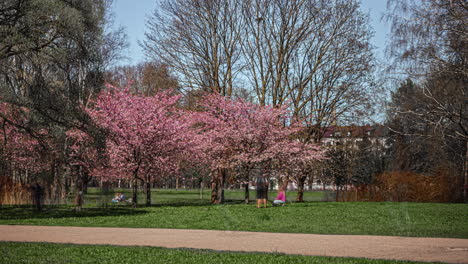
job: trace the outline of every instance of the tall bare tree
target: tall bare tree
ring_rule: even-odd
[[[239,13],[240,7],[239,1],[228,1],[201,0],[189,1],[178,0],[174,1],[164,0],[159,3],[160,9],[155,10],[152,17],[147,22],[148,30],[145,34],[146,38],[142,45],[148,57],[153,58],[167,65],[175,72],[183,87],[187,87],[191,89],[199,89],[209,92],[219,93],[223,95],[232,95],[234,84],[239,72],[240,50],[239,46],[242,22]]]
[[[370,93],[370,76],[373,66],[373,57],[370,43],[371,31],[368,25],[368,18],[360,10],[359,1],[282,1],[250,0],[243,3],[243,14],[246,25],[242,44],[244,57],[247,64],[246,77],[250,82],[260,104],[282,105],[287,101],[292,101],[294,114],[308,119],[309,134],[308,139],[320,140],[324,128],[330,125],[337,119],[343,120],[368,106],[368,100]]]
[[[118,66],[107,72],[105,77],[106,81],[119,87],[123,87],[130,85],[134,92],[149,96],[153,95],[159,91],[170,89],[177,89],[179,85],[177,79],[169,73],[168,66],[164,64],[155,62],[143,62],[136,65],[126,66]]]
[[[464,142],[465,148],[462,152],[465,158],[464,171],[465,190],[464,191],[465,199],[468,199],[468,94],[466,86],[468,79],[468,2],[461,0],[436,0],[416,1],[388,0],[389,13],[385,16],[391,24],[392,34],[391,42],[388,48],[388,52],[394,59],[392,70],[397,73],[403,73],[419,81],[417,102],[424,106],[425,112],[412,108],[403,109],[402,113],[422,126],[430,126],[434,132],[430,136],[437,136],[444,141],[451,140]]]

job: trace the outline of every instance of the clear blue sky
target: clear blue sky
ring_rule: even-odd
[[[138,44],[138,41],[144,40],[145,24],[146,19],[157,6],[157,0],[115,0],[113,6],[113,11],[115,14],[115,26],[121,26],[125,27],[128,37],[129,47],[125,55],[128,57],[128,61],[124,61],[120,64],[135,64],[144,60],[144,55],[141,48]],[[380,21],[381,15],[385,10],[386,4],[386,0],[362,0],[362,9],[365,13],[370,12],[371,26],[375,32],[375,36],[372,40],[373,45],[377,48],[377,54],[380,59],[383,59],[383,50],[385,47],[387,36],[389,29],[387,25]]]

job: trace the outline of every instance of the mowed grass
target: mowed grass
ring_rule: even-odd
[[[127,206],[116,206],[105,208],[85,208],[82,212],[76,213],[71,206],[66,206],[47,208],[42,212],[38,213],[33,212],[31,208],[21,207],[0,207],[0,224],[64,226],[164,228],[228,230],[297,233],[365,235],[384,235],[395,236],[468,238],[468,204],[403,203],[378,202],[307,202],[305,203],[289,203],[283,207],[273,207],[257,209],[254,204],[233,203],[222,205],[211,205],[207,203],[191,204],[178,204],[162,205],[133,209]]]
[[[319,264],[324,263],[331,264],[335,263],[352,264],[362,263],[367,264],[386,264],[409,263],[419,263],[417,262],[378,260],[328,257],[305,256],[278,254],[256,253],[223,252],[204,250],[176,249],[170,249],[150,247],[135,247],[92,245],[55,244],[47,243],[32,243],[0,242],[0,263],[7,263],[11,264],[20,263],[30,263],[45,264],[54,263],[58,264],[63,263],[99,263],[103,264],[108,263],[207,263],[301,263],[314,263]]]

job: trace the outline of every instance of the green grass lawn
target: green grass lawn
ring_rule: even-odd
[[[180,204],[162,205],[133,209],[126,206],[113,206],[106,208],[85,208],[81,213],[75,213],[70,206],[47,208],[42,213],[34,213],[30,208],[22,207],[0,207],[0,224],[11,224],[34,225],[126,227],[159,228],[234,230],[297,233],[371,235],[411,236],[418,237],[441,237],[468,238],[468,204],[403,203],[384,202],[380,203],[364,202],[308,202],[306,203],[289,203],[283,207],[273,207],[257,209],[253,204],[248,205],[237,203],[221,205],[211,205],[207,203],[192,204],[188,205]]]
[[[46,264],[53,263],[57,264],[64,263],[99,263],[103,264],[108,263],[177,263],[276,263],[314,263],[318,264],[325,263],[329,264],[336,263],[351,264],[353,263],[376,264],[420,263],[416,262],[360,259],[348,258],[306,256],[278,254],[256,253],[224,252],[204,250],[176,249],[170,249],[150,247],[136,247],[89,245],[56,244],[46,243],[30,243],[0,242],[0,263],[7,263],[11,264],[20,263],[29,263]]]

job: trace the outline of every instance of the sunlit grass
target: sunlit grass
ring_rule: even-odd
[[[29,208],[23,207],[6,207],[0,208],[0,224],[15,224],[61,226],[91,226],[192,229],[232,230],[249,231],[328,234],[373,235],[409,236],[420,237],[443,237],[468,238],[468,204],[403,203],[337,202],[308,202],[306,203],[289,203],[283,207],[273,207],[257,209],[253,204],[247,205],[239,203],[233,203],[222,205],[212,205],[208,203],[190,204],[185,203],[153,206],[134,209],[127,206],[117,206],[106,208],[87,208],[76,214],[71,206],[48,208],[43,212],[35,213]]]

